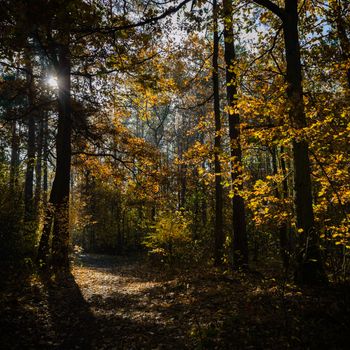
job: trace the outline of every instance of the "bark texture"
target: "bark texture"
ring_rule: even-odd
[[[311,170],[309,156],[309,148],[307,140],[295,138],[293,142],[294,186],[294,199],[300,243],[298,255],[298,265],[295,277],[298,282],[303,283],[314,284],[323,281],[325,277],[319,245],[319,236],[314,224],[313,201],[312,195]],[[302,76],[302,71],[298,30],[298,10],[297,1],[293,0],[285,0],[285,10],[283,20],[283,27],[287,68],[286,76],[287,84],[287,104],[289,116],[292,127],[299,130],[307,126],[303,99]]]
[[[229,132],[231,151],[231,172],[233,196],[232,201],[233,215],[232,219],[233,229],[233,254],[234,264],[240,267],[248,264],[248,249],[246,225],[246,218],[244,200],[239,193],[243,186],[241,181],[242,173],[242,152],[240,142],[240,116],[237,109],[237,82],[236,75],[234,70],[236,57],[235,52],[233,26],[233,12],[231,0],[223,0],[224,16],[224,38],[226,75],[226,85],[227,99],[229,110]]]
[[[55,175],[48,205],[46,212],[46,219],[39,247],[39,252],[38,257],[46,263],[49,250],[49,239],[52,228],[51,263],[53,270],[58,270],[67,271],[69,267],[68,249],[69,245],[69,205],[70,183],[71,159],[71,141],[72,125],[71,112],[70,89],[70,55],[68,45],[58,45],[58,59],[57,76],[59,77],[58,92],[58,125],[56,143],[56,154],[57,158]]]

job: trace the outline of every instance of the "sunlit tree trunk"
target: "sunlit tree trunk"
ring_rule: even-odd
[[[242,175],[242,154],[240,142],[240,117],[237,108],[237,86],[236,75],[234,70],[235,66],[235,51],[233,29],[233,25],[232,4],[231,0],[223,0],[224,14],[224,40],[225,54],[226,76],[226,88],[229,111],[229,132],[231,151],[231,170],[233,197],[232,200],[233,215],[232,219],[233,227],[233,251],[234,265],[239,266],[248,265],[248,248],[246,226],[246,218],[244,200],[239,193],[243,186],[241,180],[237,185],[236,181],[241,179]]]

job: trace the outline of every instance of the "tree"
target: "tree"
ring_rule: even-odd
[[[238,266],[244,266],[248,265],[248,247],[246,227],[246,218],[244,200],[241,193],[243,189],[242,172],[242,152],[240,142],[240,118],[237,103],[238,97],[236,73],[235,72],[235,62],[236,58],[235,49],[233,29],[233,10],[231,0],[223,0],[224,20],[224,35],[226,82],[226,88],[229,123],[229,131],[231,154],[231,167],[232,189],[233,194],[232,201],[233,215],[232,219],[233,229],[233,241],[234,263]]]
[[[294,200],[296,210],[297,224],[297,228],[300,235],[300,248],[298,266],[296,273],[296,278],[300,283],[312,284],[324,282],[325,276],[319,243],[319,234],[315,228],[314,220],[310,164],[309,153],[309,148],[307,140],[302,135],[293,139],[294,184],[295,195]],[[304,107],[302,79],[302,71],[298,30],[298,5],[296,0],[284,0],[285,7],[281,8],[269,0],[253,0],[258,4],[264,6],[278,16],[282,22],[284,36],[285,54],[287,66],[286,72],[287,94],[287,103],[288,113],[292,127],[299,133],[307,124]]]
[[[27,71],[26,75],[28,94],[27,92],[28,101],[28,105],[27,107],[29,112],[28,123],[27,150],[27,165],[26,170],[24,195],[25,215],[25,221],[30,222],[33,218],[34,211],[33,184],[34,175],[35,153],[35,131],[36,127],[35,122],[35,118],[33,114],[34,100],[34,85],[33,72],[30,52],[27,52],[25,57],[26,63],[26,67]]]
[[[213,69],[212,76],[213,84],[215,131],[214,144],[214,157],[215,185],[215,229],[214,235],[215,241],[214,260],[216,265],[222,264],[224,239],[223,226],[223,197],[222,182],[220,158],[222,152],[221,145],[221,122],[220,103],[219,80],[219,68],[218,64],[219,50],[218,19],[218,6],[216,0],[214,0],[213,5],[213,52],[212,65]]]

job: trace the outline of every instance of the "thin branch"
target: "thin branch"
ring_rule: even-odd
[[[276,32],[274,37],[273,40],[271,47],[266,50],[260,55],[259,56],[254,58],[249,64],[246,70],[240,75],[244,76],[252,65],[259,60],[268,54],[271,54],[271,56],[274,48],[275,48],[277,41],[279,35],[282,29],[282,26],[280,26]]]
[[[161,14],[157,16],[148,18],[139,22],[122,25],[113,27],[103,27],[90,30],[86,30],[85,34],[83,30],[79,30],[78,33],[83,33],[83,35],[78,37],[79,40],[84,37],[95,33],[110,34],[115,32],[120,31],[131,29],[143,26],[149,24],[153,24],[180,10],[183,7],[192,0],[183,0],[181,3],[174,7],[170,7]]]
[[[75,151],[77,152],[72,152],[72,155],[84,155],[94,157],[106,157],[114,159],[114,160],[119,162],[125,166],[125,168],[132,172],[134,171],[127,165],[130,164],[134,164],[134,162],[130,161],[124,160],[118,157],[114,154],[113,153],[101,152],[96,153],[83,151]]]
[[[185,107],[176,107],[179,109],[184,110],[195,109],[199,107],[202,107],[203,106],[211,100],[214,94],[212,94],[203,101],[193,106]]]

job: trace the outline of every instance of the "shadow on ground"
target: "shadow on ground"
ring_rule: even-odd
[[[80,255],[76,259],[72,273],[64,281],[54,282],[33,276],[27,279],[20,288],[8,287],[0,298],[1,333],[0,348],[8,349],[189,349],[347,349],[349,342],[350,298],[348,289],[332,289],[302,290],[267,276],[234,273],[225,275],[218,271],[201,269],[178,273],[169,273],[151,266],[141,257],[115,257],[96,255]]]

